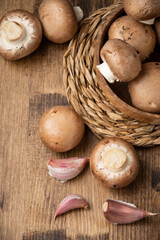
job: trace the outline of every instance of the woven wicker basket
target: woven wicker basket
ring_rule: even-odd
[[[70,104],[82,117],[87,125],[99,139],[110,136],[116,136],[126,140],[137,146],[151,146],[160,144],[160,115],[156,114],[151,114],[143,112],[132,107],[119,98],[109,86],[101,75],[96,71],[95,62],[99,62],[99,52],[95,51],[95,46],[100,48],[103,31],[106,32],[112,21],[122,14],[123,10],[123,6],[121,2],[108,7],[100,9],[89,17],[83,20],[80,27],[80,31],[78,33],[70,43],[63,59],[63,65],[64,71],[63,78],[67,97]]]

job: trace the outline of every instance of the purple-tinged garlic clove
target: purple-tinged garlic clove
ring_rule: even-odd
[[[84,198],[80,195],[76,194],[72,195],[70,195],[63,199],[60,203],[56,211],[55,216],[55,220],[56,218],[56,217],[62,214],[74,209],[81,208],[87,209],[88,208],[88,204]]]
[[[66,182],[71,179],[75,177],[80,174],[88,162],[89,160],[89,158],[83,158],[73,157],[75,158],[61,159],[51,159],[48,161],[48,165],[49,175],[53,177],[62,182]]]
[[[105,218],[109,221],[113,223],[122,224],[126,224],[138,221],[148,216],[153,216],[158,214],[145,211],[136,207],[135,205],[121,201],[115,200],[107,199],[105,203],[103,205],[103,210]]]
[[[74,7],[73,8],[78,21],[79,23],[83,18],[83,14],[84,16],[83,11],[79,6],[76,6]]]

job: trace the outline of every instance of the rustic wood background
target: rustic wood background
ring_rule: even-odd
[[[66,105],[67,101],[65,95],[62,78],[62,58],[64,53],[67,48],[67,44],[58,45],[54,44],[44,38],[38,50],[30,56],[15,62],[7,61],[0,57],[0,182],[0,240],[64,240],[79,239],[94,240],[98,239],[109,240],[156,240],[160,239],[160,216],[145,219],[139,222],[128,225],[115,225],[111,224],[105,220],[101,210],[103,202],[107,198],[119,199],[136,204],[137,206],[150,211],[160,212],[160,147],[144,148],[137,148],[141,164],[141,169],[136,181],[126,188],[118,190],[106,188],[101,184],[96,181],[90,171],[89,166],[75,179],[65,184],[60,183],[48,175],[47,166],[47,160],[51,157],[89,156],[93,147],[98,141],[88,129],[83,140],[78,147],[68,153],[62,154],[57,154],[53,153],[41,144],[38,134],[38,123],[43,112],[48,108],[54,105]],[[75,193],[83,195],[89,203],[90,207],[89,210],[78,210],[72,211],[58,218],[54,224],[53,219],[55,210],[59,202],[66,196]],[[40,0],[0,0],[0,17],[8,10],[20,8],[36,13]],[[76,0],[71,2],[75,5],[80,5],[84,11],[85,18],[99,8],[112,4],[115,1],[109,0]]]

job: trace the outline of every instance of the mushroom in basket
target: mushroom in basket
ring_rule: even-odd
[[[159,44],[160,46],[160,17],[158,18],[156,18],[155,23],[154,25],[157,39],[157,41]]]
[[[139,55],[133,47],[127,43],[119,39],[115,39],[111,40],[108,40],[102,48],[100,54],[101,58],[104,62],[102,64],[97,66],[98,69],[102,74],[108,81],[108,82],[113,83],[114,81],[127,82],[131,81],[132,80],[140,73],[141,69],[141,60]]]
[[[160,16],[160,1],[158,0],[125,0],[123,1],[124,7],[124,9],[127,14],[128,15],[137,20],[143,23],[151,25],[154,24],[155,18]]]
[[[138,77],[128,84],[130,94],[133,105],[139,109],[140,109],[147,112],[154,113],[160,113],[160,63],[158,62],[149,62],[142,65],[142,70]]]

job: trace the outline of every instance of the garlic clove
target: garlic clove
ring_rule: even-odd
[[[83,14],[84,16],[83,11],[79,6],[74,6],[76,7],[73,7],[75,13],[78,21],[79,23],[83,18]]]
[[[125,224],[134,222],[149,216],[157,215],[157,213],[154,213],[148,212],[138,208],[132,204],[121,201],[111,200],[112,199],[107,199],[105,203],[103,205],[103,210],[105,218],[109,221],[113,223],[121,224]]]
[[[55,214],[55,218],[60,215],[74,209],[81,208],[87,209],[88,208],[88,204],[84,198],[80,195],[76,194],[72,195],[70,195],[63,199],[60,203],[57,209]]]
[[[55,178],[63,183],[66,182],[71,179],[75,177],[80,174],[88,162],[89,160],[89,158],[83,158],[73,157],[75,158],[61,159],[51,159],[48,161],[48,165],[49,175]]]

